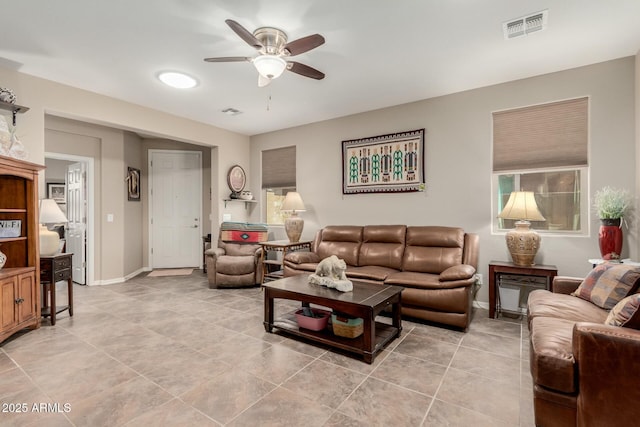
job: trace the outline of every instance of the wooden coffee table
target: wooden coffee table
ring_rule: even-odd
[[[284,332],[330,346],[361,355],[366,363],[372,363],[376,355],[383,349],[385,345],[400,335],[402,329],[401,322],[401,294],[403,287],[372,284],[353,280],[353,292],[343,292],[317,285],[308,283],[309,275],[303,274],[269,282],[262,285],[265,293],[264,306],[264,327],[267,332],[271,332],[274,327]],[[293,300],[320,305],[356,317],[363,318],[363,334],[355,338],[347,338],[335,335],[328,329],[320,331],[312,331],[282,322],[274,321],[274,298]],[[392,325],[374,321],[375,317],[384,309],[390,306],[392,310]]]

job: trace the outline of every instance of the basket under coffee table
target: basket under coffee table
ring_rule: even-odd
[[[353,280],[353,292],[344,292],[308,283],[309,275],[303,274],[268,282],[262,285],[265,293],[264,300],[264,327],[267,332],[272,332],[274,327],[284,332],[337,348],[361,355],[366,363],[372,363],[376,355],[391,341],[400,335],[402,329],[401,322],[401,297],[402,287],[372,284]],[[282,322],[274,322],[274,302],[275,298],[293,300],[320,305],[356,317],[363,318],[363,334],[355,338],[347,338],[335,335],[330,330],[312,331]],[[374,321],[376,316],[386,307],[392,307],[392,325]]]

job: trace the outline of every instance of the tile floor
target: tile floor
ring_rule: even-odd
[[[154,426],[503,426],[533,426],[532,386],[529,372],[526,325],[518,320],[489,320],[486,310],[477,310],[468,334],[405,320],[403,334],[370,364],[279,335],[265,333],[262,324],[263,302],[260,288],[209,290],[204,274],[197,270],[190,276],[149,278],[142,275],[123,284],[89,287],[75,286],[75,316],[61,313],[54,327],[45,319],[40,329],[16,335],[0,345],[0,425],[5,426]],[[294,309],[298,303],[279,302],[276,309],[283,312]]]

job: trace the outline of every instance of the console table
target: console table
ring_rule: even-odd
[[[311,246],[311,241],[290,242],[289,240],[279,240],[275,241],[260,242],[262,249],[261,257],[262,269],[262,277],[260,283],[264,283],[266,278],[271,280],[280,279],[283,277],[283,260],[287,253],[300,250],[310,250]],[[283,257],[279,260],[268,260],[268,252],[281,252]],[[278,270],[274,271],[268,270],[273,266],[279,266]]]
[[[521,276],[527,278],[532,278],[541,277],[546,278],[546,284],[545,288],[549,290],[554,277],[557,275],[557,267],[553,265],[545,265],[519,266],[511,262],[491,261],[489,264],[489,318],[496,318],[499,310],[496,310],[497,300],[498,295],[497,289],[497,285],[500,281],[501,275],[508,275]],[[522,283],[519,287],[527,287],[527,283]],[[531,287],[537,287],[535,284]]]
[[[73,292],[72,269],[72,253],[63,253],[51,256],[40,256],[40,280],[44,290],[42,297],[42,307],[41,316],[50,316],[51,324],[55,326],[56,320],[56,314],[69,309],[69,315],[73,317]],[[56,283],[67,280],[68,290],[68,305],[56,306]]]

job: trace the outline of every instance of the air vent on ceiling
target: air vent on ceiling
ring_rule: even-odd
[[[505,39],[510,39],[522,36],[546,29],[547,23],[548,10],[543,11],[539,12],[503,23],[503,30]]]

